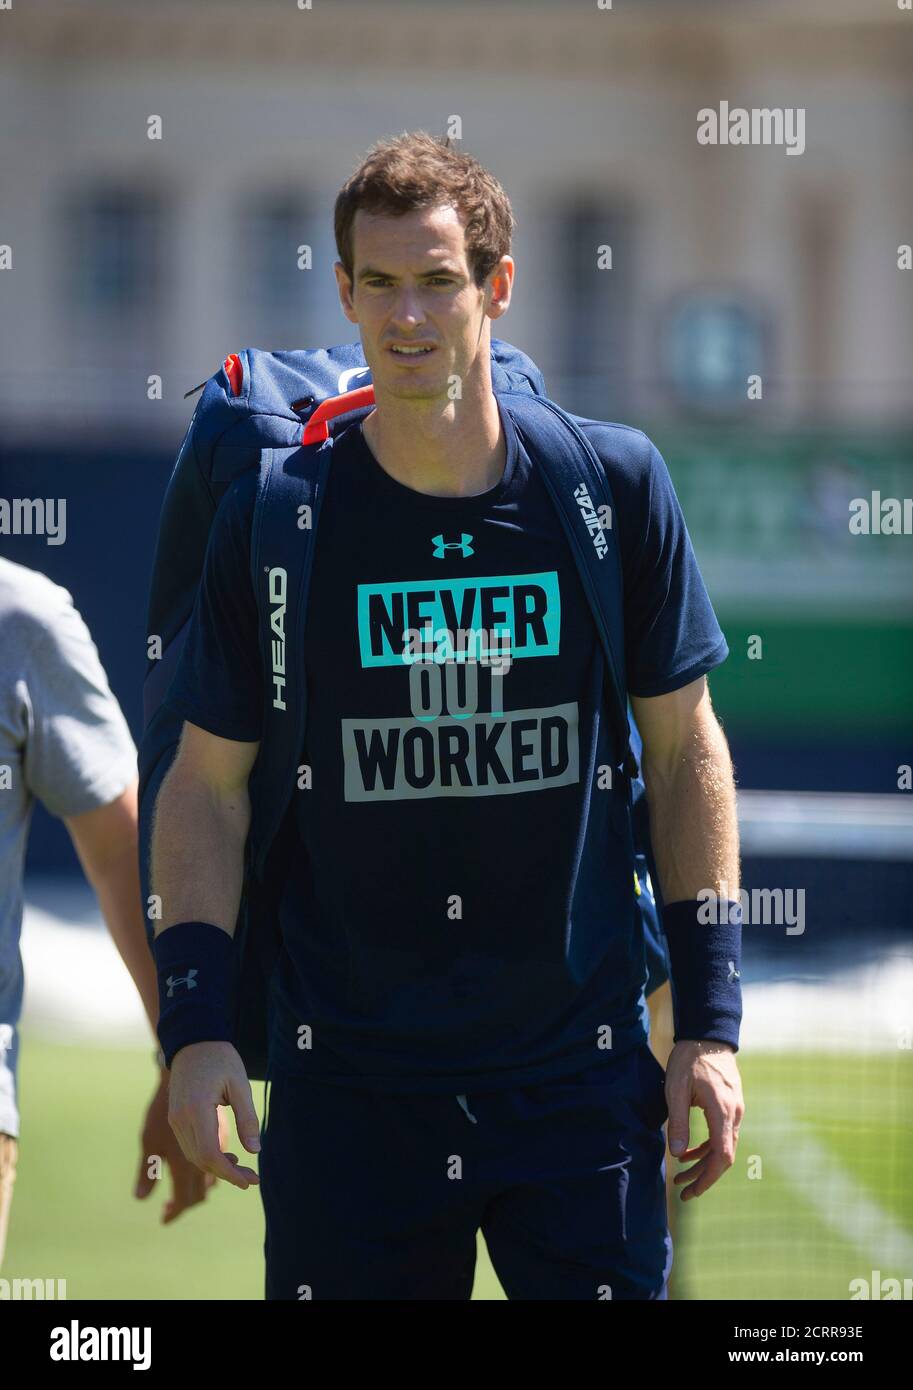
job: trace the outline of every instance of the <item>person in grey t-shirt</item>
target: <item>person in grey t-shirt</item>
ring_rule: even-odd
[[[0,1259],[2,1263],[18,1150],[19,1123],[16,1078],[19,1041],[17,1029],[23,998],[23,970],[19,946],[23,906],[23,870],[29,826],[36,798],[65,823],[117,947],[137,987],[154,1034],[158,1016],[156,973],[145,933],[138,868],[136,747],[117,701],[111,691],[90,634],[68,591],[38,572],[0,558]],[[148,1175],[147,1154],[164,1156],[171,1169],[173,1192],[162,1213],[166,1223],[200,1200],[214,1181],[185,1159],[167,1120],[167,1072],[163,1069],[145,1120],[135,1196],[145,1198],[156,1184]]]

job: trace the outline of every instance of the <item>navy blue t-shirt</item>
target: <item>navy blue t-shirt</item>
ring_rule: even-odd
[[[318,530],[305,637],[309,719],[302,758],[311,783],[295,793],[299,841],[280,911],[282,941],[270,1031],[270,1073],[368,1083],[380,1090],[468,1091],[547,1080],[616,1056],[645,1040],[640,1001],[646,974],[642,929],[635,911],[622,780],[605,776],[613,757],[603,701],[603,655],[570,549],[548,494],[503,408],[508,460],[500,483],[480,496],[454,498],[423,495],[391,478],[376,462],[357,423],[337,437]],[[641,432],[586,420],[582,425],[609,472],[622,557],[628,689],[635,696],[659,696],[693,681],[722,662],[729,652],[704,587],[665,463]],[[264,693],[250,565],[250,531],[256,481],[252,472],[233,482],[214,521],[193,619],[167,703],[181,716],[221,737],[250,741],[261,737]]]

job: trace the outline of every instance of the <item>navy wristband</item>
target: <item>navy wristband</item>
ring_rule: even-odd
[[[740,977],[742,916],[741,903],[726,899],[712,899],[709,904],[696,900],[677,902],[663,906],[662,923],[668,945],[675,1031],[674,1040],[715,1040],[728,1043],[738,1052],[742,1004]]]
[[[157,1032],[167,1068],[180,1048],[196,1042],[213,1041],[233,1041],[238,969],[237,950],[233,938],[221,928],[207,922],[182,922],[166,929],[155,938],[153,948],[158,977],[160,1011]]]

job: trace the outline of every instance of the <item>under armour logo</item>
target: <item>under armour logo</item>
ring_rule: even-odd
[[[471,534],[461,533],[461,540],[452,542],[445,542],[442,534],[432,537],[434,558],[444,559],[446,550],[459,550],[464,558],[473,554],[473,549],[470,543],[473,538]]]
[[[734,961],[728,961],[729,968],[728,983],[732,983],[736,980],[740,979],[740,972],[735,969]]]
[[[167,991],[167,997],[173,997],[175,987],[182,984],[186,984],[188,990],[197,987],[195,978],[198,973],[197,968],[190,968],[187,975],[183,977],[168,976],[166,982],[169,987]]]

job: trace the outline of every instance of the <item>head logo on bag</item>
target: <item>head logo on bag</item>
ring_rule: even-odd
[[[272,666],[273,706],[278,709],[286,710],[285,696],[286,690],[286,642],[285,623],[287,607],[287,571],[280,567],[273,567],[268,574],[269,592]]]

